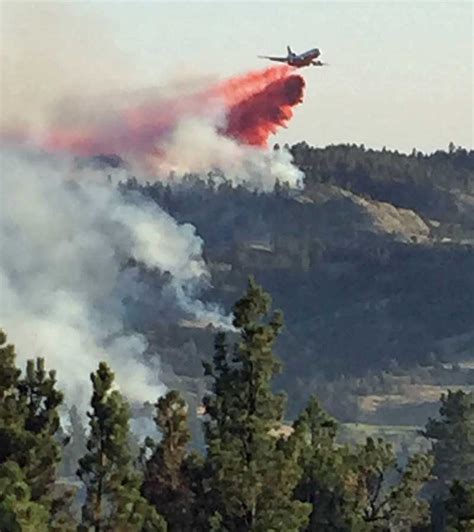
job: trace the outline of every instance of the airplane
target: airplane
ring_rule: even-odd
[[[288,52],[286,57],[262,56],[257,57],[262,58],[268,59],[272,61],[282,62],[286,63],[291,66],[299,68],[306,66],[312,65],[317,66],[322,66],[326,64],[317,59],[321,53],[319,49],[317,48],[312,49],[300,54],[297,54],[292,51],[290,46],[287,46],[287,52]]]

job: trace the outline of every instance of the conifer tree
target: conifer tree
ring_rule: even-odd
[[[38,516],[48,515],[48,530],[68,530],[72,527],[68,510],[70,493],[59,493],[55,490],[57,466],[60,460],[60,444],[55,440],[60,425],[58,409],[63,399],[62,393],[56,389],[55,371],[46,372],[43,358],[39,358],[35,361],[28,360],[25,376],[21,377],[21,372],[15,365],[15,351],[13,345],[6,345],[6,335],[0,330],[0,483],[11,483],[19,488],[9,490],[2,504],[8,506],[10,518],[17,521],[24,528],[28,526],[27,516],[31,514],[32,524],[37,522]],[[24,508],[29,508],[28,512],[23,512]]]
[[[21,469],[17,463],[13,461],[8,461],[0,464],[0,530],[12,532],[40,532],[48,530],[49,518],[49,511],[45,506],[31,500],[31,491],[28,485]]]
[[[10,345],[5,346],[6,340],[4,333],[0,333],[0,459],[0,463],[10,460],[17,462],[24,473],[34,500],[38,500],[46,496],[55,479],[55,468],[60,458],[60,448],[54,437],[59,427],[58,407],[62,403],[63,395],[56,388],[55,371],[45,372],[44,359],[30,360],[27,363],[26,375],[21,379],[21,371],[16,368],[14,347]]]
[[[79,461],[78,475],[86,486],[86,500],[82,509],[82,530],[109,531],[130,531],[145,530],[162,531],[166,530],[165,522],[140,494],[141,476],[134,468],[128,442],[129,438],[129,416],[128,405],[117,389],[113,389],[114,375],[106,363],[100,363],[97,371],[91,374],[93,389],[91,404],[91,410],[88,414],[90,422],[90,432],[87,443],[87,453]]]
[[[430,477],[432,462],[430,455],[418,454],[413,456],[403,470],[397,466],[396,457],[390,444],[379,438],[375,440],[369,437],[364,445],[358,445],[354,450],[347,447],[340,450],[343,454],[343,487],[342,506],[345,526],[337,530],[385,531],[392,530],[417,530],[427,526],[429,519],[429,505],[418,496]]]
[[[438,493],[444,494],[449,488],[450,483],[455,480],[474,482],[474,393],[466,393],[460,391],[453,392],[449,390],[447,395],[443,394],[441,398],[440,419],[430,419],[423,434],[433,442],[434,467],[433,472],[437,480],[435,488]]]
[[[5,333],[0,329],[0,406],[2,409],[2,420],[6,420],[9,403],[9,398],[15,395],[17,384],[22,371],[15,366],[16,353],[13,345],[7,343],[7,338]]]
[[[450,488],[449,495],[445,503],[447,527],[447,532],[470,532],[474,531],[474,483],[465,483],[458,481],[454,481]]]
[[[296,441],[302,446],[299,458],[303,473],[295,493],[301,500],[312,503],[312,512],[307,530],[314,532],[329,530],[334,532],[394,530],[409,530],[416,526],[424,526],[428,519],[428,505],[416,497],[429,478],[432,461],[428,455],[415,455],[403,471],[398,469],[394,452],[390,446],[381,439],[375,440],[368,438],[365,444],[352,448],[346,445],[336,445],[337,424],[321,408],[315,398],[311,398],[308,405],[294,424],[294,431],[289,443]]]
[[[273,433],[282,423],[284,396],[274,394],[271,389],[272,378],[278,373],[280,366],[271,350],[282,326],[282,314],[277,312],[268,320],[271,304],[270,296],[250,278],[247,293],[235,304],[233,325],[240,333],[240,341],[230,349],[222,332],[216,336],[213,364],[205,364],[205,372],[212,380],[212,394],[205,399],[205,406],[208,417],[205,427],[209,476],[210,526],[212,530],[243,531],[264,531],[275,530],[296,531],[306,524],[310,506],[293,499],[293,494],[300,472],[294,453],[289,452]]]
[[[44,359],[38,358],[36,363],[32,360],[27,361],[27,365],[25,377],[19,381],[18,386],[20,402],[25,412],[24,427],[28,433],[34,435],[36,440],[34,453],[35,457],[33,462],[30,455],[27,477],[34,500],[40,499],[45,492],[45,487],[54,485],[56,469],[61,457],[61,449],[54,437],[60,426],[60,421],[58,409],[63,400],[63,394],[55,388],[56,384],[55,371],[50,371],[48,375],[45,370]]]
[[[469,484],[474,482],[474,394],[461,391],[452,392],[451,390],[441,396],[440,415],[438,419],[430,419],[425,427],[424,436],[431,440],[432,446],[431,452],[434,460],[433,473],[433,480],[429,483],[427,492],[432,498],[431,506],[432,520],[435,528],[444,527],[447,519],[445,502],[452,483],[456,481],[460,481]]]
[[[350,519],[346,497],[347,495],[344,480],[347,473],[347,459],[348,453],[346,447],[336,447],[335,442],[337,431],[337,423],[323,410],[315,397],[311,397],[307,406],[293,425],[294,431],[288,443],[301,445],[299,461],[302,470],[302,474],[295,492],[298,499],[311,504],[312,510],[307,530],[311,531],[324,530],[346,530]]]
[[[374,530],[386,529],[391,530],[421,530],[429,525],[429,504],[420,497],[420,493],[430,478],[430,473],[432,466],[432,458],[428,455],[419,453],[412,456],[403,470],[396,465],[391,473],[396,473],[397,479],[390,479],[390,467],[385,471],[381,473],[381,488],[376,483],[376,490],[369,489],[369,510],[364,510],[364,521],[372,525]]]
[[[171,391],[157,401],[155,421],[162,435],[160,442],[155,446],[148,440],[147,444],[152,453],[145,465],[145,473],[142,491],[145,496],[166,520],[168,527],[171,532],[195,531],[192,514],[192,509],[194,498],[191,488],[191,480],[189,476],[189,457],[187,448],[191,438],[188,426],[188,409],[186,403],[177,391]]]

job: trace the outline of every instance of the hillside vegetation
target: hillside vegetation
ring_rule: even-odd
[[[452,146],[427,156],[415,151],[410,155],[387,151],[366,150],[363,146],[345,145],[314,148],[302,142],[289,148],[306,179],[297,190],[277,181],[272,193],[257,192],[244,186],[234,186],[216,170],[206,176],[188,175],[169,181],[143,185],[133,178],[121,185],[125,194],[138,189],[182,222],[192,223],[203,240],[205,257],[212,273],[212,286],[206,297],[221,302],[226,310],[244,286],[248,275],[253,274],[272,294],[276,305],[285,315],[286,327],[277,345],[288,371],[278,382],[291,396],[290,408],[299,409],[311,392],[321,392],[331,412],[348,420],[414,423],[423,422],[435,406],[426,386],[444,387],[473,385],[474,314],[474,152]],[[190,378],[196,391],[197,362],[209,344],[211,333],[189,322],[181,328],[156,322],[151,308],[139,308],[140,323],[180,380]]]
[[[232,306],[233,335],[216,332],[211,356],[201,365],[207,385],[200,408],[204,442],[200,450],[190,450],[189,406],[177,390],[170,390],[156,399],[153,419],[161,437],[157,441],[149,436],[139,442],[131,431],[130,406],[116,384],[114,372],[104,361],[90,374],[92,393],[87,414],[88,431],[75,407],[69,409],[69,427],[65,420],[64,399],[54,369],[48,371],[44,359],[28,360],[25,373],[16,364],[15,346],[7,343],[6,335],[0,330],[0,501],[0,525],[2,530],[114,531],[199,532],[221,531],[350,532],[406,532],[411,531],[470,532],[474,523],[473,460],[474,394],[450,391],[441,397],[439,416],[428,421],[422,434],[413,427],[403,427],[404,436],[420,436],[417,450],[400,441],[401,453],[393,448],[402,428],[355,426],[359,436],[355,442],[323,408],[313,395],[291,423],[285,423],[286,397],[272,390],[272,380],[284,369],[272,349],[284,324],[281,312],[272,310],[271,297],[250,277],[246,292]]]

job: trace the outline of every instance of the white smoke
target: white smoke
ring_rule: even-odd
[[[138,68],[136,60],[121,47],[116,47],[115,28],[106,16],[91,14],[76,2],[2,2],[0,25],[2,44],[0,51],[0,137],[8,139],[26,139],[41,147],[49,132],[57,130],[81,134],[83,130],[98,133],[96,139],[111,149],[100,152],[120,155],[133,165],[138,178],[143,172],[139,165],[153,153],[133,150],[136,139],[129,135],[117,150],[107,144],[107,137],[120,138],[128,121],[123,118],[129,110],[151,109],[153,116],[148,117],[147,112],[137,114],[149,127],[166,118],[170,109],[179,116],[168,136],[159,139],[159,151],[164,152],[163,159],[156,158],[153,174],[147,166],[148,179],[165,178],[172,169],[179,174],[189,172],[206,173],[217,168],[235,183],[247,182],[249,186],[265,190],[271,189],[277,178],[294,186],[304,176],[291,163],[291,155],[283,150],[276,152],[245,146],[218,133],[224,123],[225,103],[203,96],[218,83],[217,77],[200,71],[192,74],[193,64],[161,77],[158,87],[153,71],[154,65]],[[160,110],[156,118],[152,112]]]
[[[180,225],[156,205],[136,196],[132,202],[126,200],[101,172],[78,171],[70,161],[22,151],[4,150],[1,154],[1,182],[0,239],[1,253],[0,276],[0,325],[17,348],[21,362],[30,357],[45,356],[48,367],[56,369],[60,386],[65,389],[67,400],[84,407],[90,395],[89,373],[95,370],[100,360],[108,361],[116,373],[119,386],[131,401],[154,401],[163,391],[158,363],[153,369],[143,364],[143,354],[147,346],[144,336],[124,330],[125,307],[122,301],[124,297],[134,297],[142,291],[137,277],[128,273],[125,265],[131,257],[147,268],[169,273],[168,291],[172,292],[178,306],[197,319],[204,319],[219,326],[229,326],[229,318],[223,318],[219,309],[205,304],[196,298],[200,288],[208,283],[209,275],[202,257],[202,242],[190,224]]]
[[[93,130],[99,141],[105,144],[97,149],[106,153],[116,153],[125,159],[138,179],[150,181],[166,180],[171,171],[178,177],[188,173],[206,175],[212,170],[231,180],[235,185],[244,184],[253,189],[271,192],[277,179],[281,182],[288,182],[292,188],[298,187],[305,175],[292,163],[292,156],[286,149],[272,150],[244,144],[222,133],[225,129],[227,120],[225,103],[217,97],[201,97],[189,81],[187,94],[184,86],[174,90],[174,100],[166,97],[172,85],[163,87],[151,98],[142,100],[143,94],[123,93],[105,97],[97,97],[95,101],[82,97],[67,105],[63,102],[58,113],[65,125],[73,126],[72,131],[82,123]],[[150,106],[152,117],[154,107],[160,110],[159,117],[149,121],[148,125],[151,130],[164,118],[167,100],[172,108],[173,119],[153,141],[143,141],[147,134],[134,130],[119,117],[130,109]],[[183,93],[182,103],[176,98],[179,92]],[[47,129],[43,136],[47,137]]]
[[[225,119],[219,120],[214,113],[210,112],[204,117],[185,118],[179,121],[167,142],[161,147],[162,153],[157,163],[158,168],[165,174],[174,171],[178,176],[189,172],[206,175],[210,170],[217,170],[221,172],[236,185],[245,183],[250,187],[265,191],[272,190],[277,179],[283,182],[288,182],[291,187],[297,187],[305,175],[292,163],[292,155],[287,150],[265,150],[261,148],[240,144],[235,140],[219,134],[219,128]]]

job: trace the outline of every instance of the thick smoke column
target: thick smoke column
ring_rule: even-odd
[[[197,296],[208,281],[209,274],[202,256],[202,242],[190,224],[180,225],[157,206],[138,195],[127,201],[101,173],[79,171],[66,159],[17,150],[4,150],[1,154],[1,187],[4,200],[0,212],[0,244],[2,251],[0,267],[0,324],[22,357],[46,356],[49,367],[55,368],[67,394],[67,400],[84,406],[89,395],[88,373],[95,369],[100,359],[109,361],[117,375],[119,385],[130,400],[153,401],[163,390],[158,367],[150,368],[143,363],[143,354],[147,347],[145,338],[126,328],[124,300],[139,296],[143,289],[136,269],[128,267],[131,258],[149,270],[167,273],[166,294],[183,315],[204,320],[226,328],[230,322],[216,309],[198,300]]]
[[[294,183],[303,176],[290,163],[291,157],[284,153],[269,153],[261,149],[266,146],[269,137],[281,127],[285,127],[293,114],[293,107],[303,101],[304,81],[291,67],[284,65],[247,73],[204,88],[190,84],[175,95],[167,91],[134,104],[128,100],[113,103],[105,102],[96,108],[96,112],[83,117],[78,111],[79,105],[72,111],[62,108],[60,121],[47,129],[39,143],[46,151],[88,156],[104,153],[120,155],[150,177],[164,177],[171,169],[178,172],[220,170],[233,179],[250,181],[254,185],[269,189],[277,178]]]

